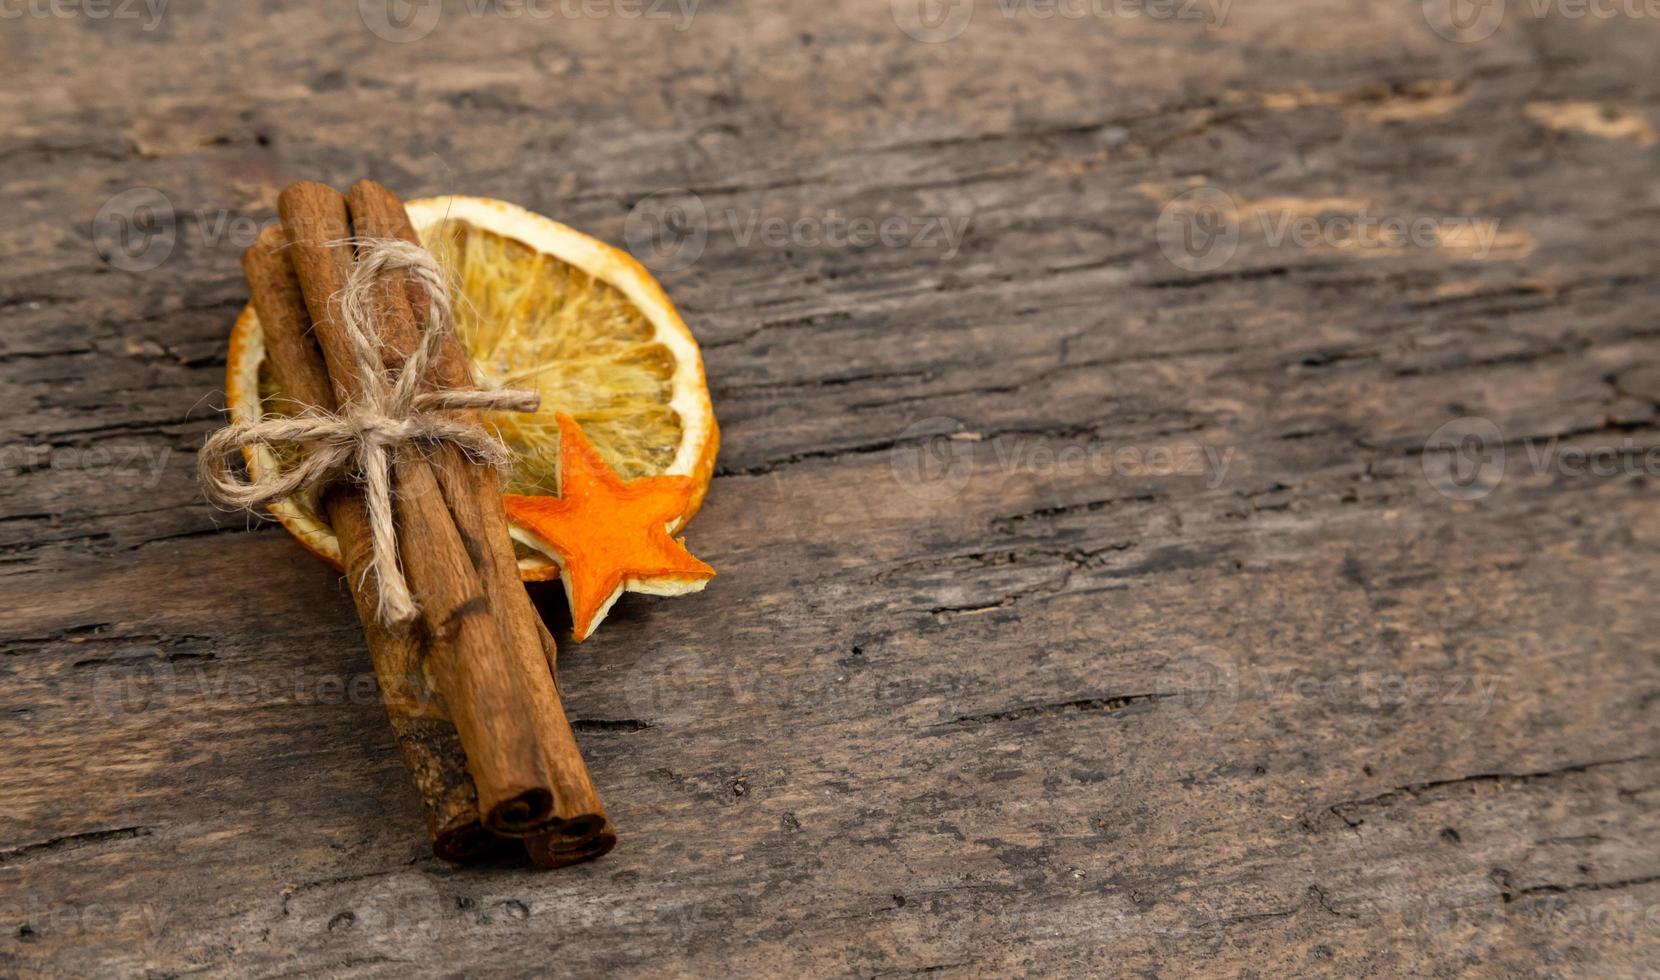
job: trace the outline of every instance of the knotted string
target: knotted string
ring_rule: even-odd
[[[311,408],[294,417],[271,417],[235,424],[217,432],[206,441],[199,459],[199,478],[210,501],[229,507],[258,508],[320,490],[344,478],[362,485],[369,517],[372,571],[377,584],[378,614],[383,622],[403,625],[419,614],[400,564],[393,513],[393,462],[405,445],[451,443],[482,464],[504,466],[511,456],[497,437],[454,413],[467,410],[535,412],[541,396],[528,391],[431,388],[426,377],[453,322],[453,307],[443,272],[427,250],[397,239],[362,239],[329,245],[359,245],[361,255],[339,297],[341,318],[361,392],[336,414]],[[420,340],[400,369],[387,367],[373,315],[375,285],[381,276],[402,269],[424,287],[430,305]],[[245,447],[271,447],[291,443],[304,449],[298,463],[286,469],[270,466],[257,476],[242,477],[231,465]]]

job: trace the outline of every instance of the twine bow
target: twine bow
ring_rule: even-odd
[[[255,421],[235,424],[213,434],[202,447],[198,476],[210,501],[229,507],[256,508],[319,491],[343,477],[363,486],[371,531],[371,567],[376,580],[379,618],[393,624],[408,623],[419,613],[401,568],[394,521],[392,466],[398,452],[407,445],[451,443],[481,463],[499,466],[508,463],[511,454],[498,438],[471,421],[448,414],[468,410],[530,412],[539,407],[540,395],[529,391],[434,388],[426,384],[428,370],[453,322],[453,307],[443,272],[427,250],[397,239],[357,240],[359,259],[340,295],[341,320],[361,386],[360,394],[335,414],[311,409],[293,417],[268,416]],[[387,367],[373,316],[375,283],[383,274],[403,269],[424,287],[430,303],[420,342],[398,370]],[[246,447],[272,447],[289,443],[305,449],[298,463],[284,470],[274,466],[246,478],[232,469],[232,461]]]

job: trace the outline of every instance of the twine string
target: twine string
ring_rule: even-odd
[[[398,452],[413,445],[452,443],[477,462],[500,467],[509,462],[510,454],[499,438],[455,413],[471,410],[530,412],[538,408],[541,396],[530,391],[435,388],[427,385],[428,367],[439,355],[444,336],[453,327],[453,306],[442,268],[424,248],[396,239],[362,239],[330,245],[358,244],[360,257],[340,295],[340,315],[361,392],[336,414],[311,408],[294,417],[270,417],[234,424],[213,434],[205,443],[199,460],[199,477],[209,500],[222,506],[254,509],[320,491],[343,478],[363,486],[372,543],[369,572],[376,578],[377,612],[382,621],[396,625],[411,622],[419,612],[401,568],[393,513],[393,468]],[[381,276],[401,269],[425,288],[429,307],[419,342],[399,369],[389,368],[381,351],[374,315],[374,290]],[[232,463],[248,447],[272,448],[290,444],[303,450],[298,462],[287,468],[267,467],[257,476],[242,476]]]

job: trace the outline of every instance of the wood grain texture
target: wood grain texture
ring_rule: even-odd
[[[1038,6],[981,2],[953,41],[913,41],[882,3],[705,2],[692,19],[521,15],[451,4],[429,37],[393,44],[366,30],[355,4],[178,2],[157,19],[20,16],[0,36],[14,76],[53,80],[0,95],[0,184],[12,209],[0,232],[0,638],[0,973],[26,975],[915,975],[1647,974],[1660,954],[1660,618],[1652,463],[1660,388],[1657,22],[1511,11],[1488,39],[1452,44],[1428,28],[1420,5],[1314,0],[1232,4],[1221,23],[1150,17],[1043,17]],[[694,597],[623,600],[593,641],[565,651],[559,687],[622,844],[580,869],[453,868],[431,858],[345,587],[276,529],[210,510],[192,485],[193,450],[218,423],[227,330],[246,297],[237,260],[292,179],[345,184],[367,174],[409,197],[455,192],[505,198],[625,245],[631,210],[701,204],[707,241],[695,262],[659,276],[702,342],[724,441],[719,471],[688,543],[722,575]],[[1501,482],[1480,499],[1450,500],[1425,479],[1430,435],[1467,415],[1490,419],[1506,440]],[[1183,269],[1160,248],[1161,208],[1194,186],[1228,194],[1240,232],[1236,253],[1215,269]],[[1291,234],[1292,220],[1430,218],[1429,245],[1353,247]],[[902,220],[895,245],[824,242],[830,219]],[[1590,468],[1566,450],[1612,448],[1638,465]]]

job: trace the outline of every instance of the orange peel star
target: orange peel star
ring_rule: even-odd
[[[697,487],[693,479],[685,476],[646,477],[625,483],[598,453],[571,416],[559,413],[559,497],[503,495],[507,514],[519,532],[530,535],[559,565],[573,620],[573,638],[579,642],[589,637],[624,591],[658,595],[679,595],[702,590],[716,571],[690,554],[681,540],[671,539],[668,529],[686,513]]]

